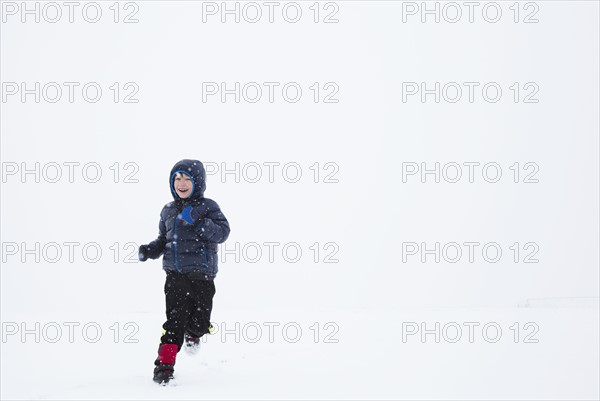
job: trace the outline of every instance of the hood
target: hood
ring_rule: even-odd
[[[204,167],[200,161],[196,160],[185,159],[176,163],[173,167],[170,173],[169,182],[171,192],[175,200],[180,199],[174,188],[174,181],[175,175],[179,172],[181,172],[191,176],[193,184],[193,188],[191,196],[185,199],[195,199],[203,197],[206,186],[206,175]]]

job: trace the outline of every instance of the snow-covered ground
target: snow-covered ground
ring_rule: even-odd
[[[178,354],[175,383],[163,389],[150,380],[164,316],[163,275],[158,262],[143,264],[111,264],[85,269],[79,267],[48,269],[48,265],[30,265],[31,283],[14,285],[29,276],[22,268],[5,268],[2,273],[2,399],[348,399],[598,399],[598,370],[598,298],[566,298],[523,299],[511,306],[411,306],[390,289],[398,286],[379,280],[379,288],[359,289],[349,280],[337,282],[332,279],[343,274],[323,274],[318,283],[309,287],[314,278],[303,273],[313,269],[309,264],[292,269],[283,266],[253,267],[243,263],[223,267],[218,279],[212,320],[218,332],[204,338],[199,355]],[[279,278],[279,286],[263,277]]]
[[[2,399],[338,399],[598,399],[598,308],[516,308],[363,309],[266,310],[254,312],[246,308],[218,310],[216,323],[219,331],[202,343],[201,353],[193,356],[180,352],[176,366],[176,381],[163,389],[150,380],[162,316],[157,313],[126,313],[78,318],[66,314],[61,322],[80,322],[70,344],[65,325],[62,339],[51,344],[57,335],[49,327],[38,344],[29,333],[26,342],[21,342],[17,333],[2,346]],[[422,342],[420,332],[423,321],[431,331]],[[91,321],[94,325],[84,336],[82,327]],[[435,322],[441,322],[436,343]],[[101,327],[102,335],[96,340],[96,327]],[[456,327],[462,327],[462,337],[458,338]],[[29,328],[33,328],[33,319],[26,319]],[[469,323],[474,330],[469,340]],[[129,322],[133,325],[125,330],[124,325]],[[486,334],[481,329],[488,324]],[[41,325],[50,323],[42,319]]]

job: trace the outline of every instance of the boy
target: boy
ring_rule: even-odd
[[[167,319],[163,326],[163,334],[155,362],[154,381],[163,385],[173,378],[175,359],[185,340],[186,348],[196,352],[201,337],[212,330],[210,319],[213,297],[215,293],[214,279],[218,271],[217,244],[222,243],[228,238],[230,231],[229,224],[216,202],[203,196],[206,186],[206,174],[201,161],[184,159],[178,162],[172,169],[170,175],[170,188],[174,201],[164,206],[161,213],[158,238],[147,245],[141,245],[139,249],[139,260],[155,259],[163,255],[163,268],[166,272],[166,280],[164,288],[166,299],[166,313]]]

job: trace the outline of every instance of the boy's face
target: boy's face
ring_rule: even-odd
[[[174,180],[174,187],[177,194],[180,198],[187,198],[192,195],[193,183],[191,178],[189,175],[182,173],[177,173]]]

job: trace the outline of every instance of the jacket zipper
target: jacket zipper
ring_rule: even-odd
[[[177,272],[180,272],[179,264],[178,245],[178,239],[179,241],[177,230],[178,217],[176,215],[174,223],[174,242],[173,247],[174,257],[174,261],[175,267]]]

